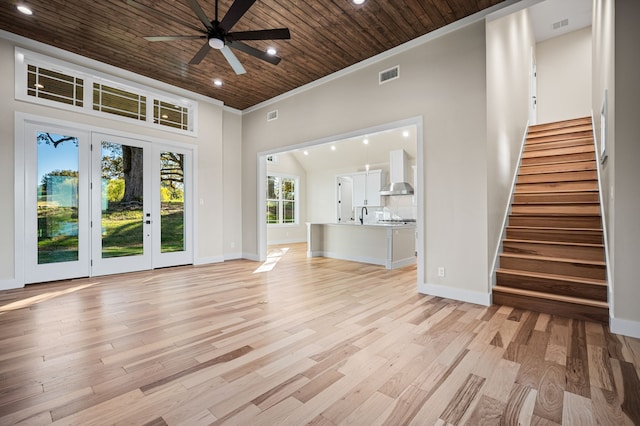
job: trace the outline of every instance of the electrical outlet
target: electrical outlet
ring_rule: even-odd
[[[441,277],[445,277],[445,268],[443,267],[438,267],[438,276]]]

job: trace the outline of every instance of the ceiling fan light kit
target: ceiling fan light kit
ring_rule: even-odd
[[[128,4],[151,15],[161,18],[169,22],[174,22],[192,29],[200,33],[199,35],[148,36],[144,38],[150,42],[202,39],[207,40],[188,64],[198,65],[212,48],[221,52],[236,74],[244,74],[246,71],[231,49],[235,49],[277,66],[281,59],[277,56],[275,48],[270,48],[265,52],[243,42],[250,40],[282,40],[291,39],[289,28],[284,28],[231,32],[232,28],[257,0],[235,0],[231,5],[222,20],[218,21],[218,0],[215,3],[215,19],[210,21],[196,0],[186,0],[191,9],[199,19],[205,28],[200,28],[142,4],[134,0],[127,0]]]

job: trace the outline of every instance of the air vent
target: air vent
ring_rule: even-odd
[[[267,121],[272,121],[277,119],[278,117],[278,110],[274,110],[267,113]]]
[[[394,67],[380,72],[379,75],[379,84],[382,84],[395,79],[399,78],[399,65],[398,65]]]
[[[553,23],[553,25],[552,25],[554,30],[558,29],[562,27],[568,26],[568,19],[563,19],[563,20]]]

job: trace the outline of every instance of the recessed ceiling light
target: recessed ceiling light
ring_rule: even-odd
[[[332,151],[335,151],[336,150],[336,146],[334,145],[332,145],[331,148]]]
[[[266,54],[273,55],[271,56],[276,55],[277,51],[275,48],[271,47],[269,47],[266,52],[268,53]]]
[[[366,1],[364,0],[352,0],[354,4],[359,5],[363,4]]]
[[[214,85],[219,87],[223,85],[223,84],[222,80],[218,79],[215,79],[213,82]]]
[[[18,5],[17,8],[20,12],[26,15],[32,15],[33,13],[33,12],[28,6],[24,5]]]
[[[303,152],[305,156],[309,155],[309,152],[305,150],[304,152]]]
[[[410,131],[406,130],[405,131],[404,130],[402,134],[405,138],[409,137],[409,132]]]
[[[363,142],[365,145],[369,144],[369,141],[366,137],[363,141]]]

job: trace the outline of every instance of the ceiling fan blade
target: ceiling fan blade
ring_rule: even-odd
[[[164,13],[144,5],[133,0],[127,0],[127,3],[131,6],[136,8],[150,15],[152,15],[168,22],[174,22],[190,28],[196,31],[206,34],[206,32],[201,28],[184,21],[177,19],[173,16]]]
[[[187,4],[188,3],[190,7],[207,29],[212,30],[213,30],[213,27],[207,16],[199,5],[196,0],[187,0]]]
[[[199,64],[209,51],[211,48],[207,41],[203,46],[190,61],[189,64],[194,65],[195,65]]]
[[[240,62],[235,55],[228,46],[225,46],[220,50],[236,74],[240,75],[246,73],[246,71]]]
[[[247,11],[255,2],[257,0],[235,0],[230,7],[222,20],[219,25],[224,31],[228,32]]]
[[[250,31],[234,32],[227,34],[227,38],[231,40],[268,40],[289,39],[291,38],[290,33],[288,28],[282,28],[278,29],[271,29]]]
[[[228,46],[270,63],[276,65],[281,61],[280,57],[274,55],[270,55],[260,50],[239,41],[227,41],[226,43]]]
[[[179,35],[175,35],[173,36],[147,36],[143,38],[147,40],[148,41],[154,42],[163,41],[173,41],[177,40],[196,39],[207,39],[207,35],[197,36]]]

